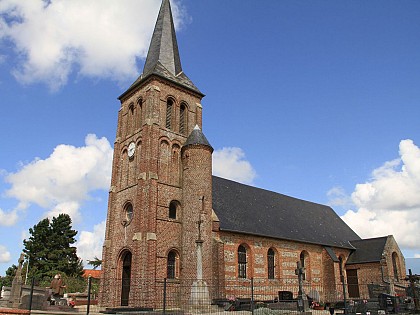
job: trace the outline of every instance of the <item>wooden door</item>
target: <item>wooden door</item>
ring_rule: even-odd
[[[124,256],[123,260],[122,277],[121,306],[128,306],[129,304],[129,298],[131,278],[131,264],[132,256],[130,252],[127,252]]]
[[[354,298],[358,298],[360,297],[358,281],[357,269],[350,269],[346,271],[347,275],[347,279],[348,291],[349,297]]]

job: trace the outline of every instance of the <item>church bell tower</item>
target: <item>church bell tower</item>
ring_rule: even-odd
[[[154,308],[158,306],[156,288],[166,279],[177,281],[192,281],[198,277],[211,279],[212,236],[211,227],[212,200],[211,157],[213,149],[202,132],[202,111],[201,100],[204,96],[182,70],[170,4],[169,0],[163,0],[160,9],[142,74],[119,98],[121,105],[118,114],[118,124],[114,150],[111,185],[109,195],[105,240],[103,248],[102,278],[100,292],[100,305],[104,307],[117,307],[121,306]]]

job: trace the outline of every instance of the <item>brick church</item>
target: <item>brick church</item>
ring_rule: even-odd
[[[364,298],[369,294],[362,284],[371,282],[388,287],[389,293],[394,293],[404,285],[405,271],[404,257],[392,236],[362,240],[330,207],[212,176],[212,146],[203,133],[202,117],[203,111],[202,100],[204,96],[182,70],[169,0],[163,0],[157,19],[142,75],[119,97],[121,106],[118,112],[118,124],[114,150],[113,165],[103,255],[102,275],[99,304],[104,307],[117,307],[121,306],[157,308],[156,302],[161,294],[158,289],[163,281],[177,284],[189,282],[194,287],[204,289],[208,295],[205,299],[225,298],[231,294],[239,296],[241,286],[245,288],[253,278],[262,286],[270,286],[279,290],[288,284],[295,294],[298,277],[295,272],[298,261],[305,272],[304,283],[307,288],[316,288],[324,300],[344,293],[349,297]],[[230,282],[240,284],[234,289],[227,288]],[[184,295],[194,295],[194,290],[186,290]]]

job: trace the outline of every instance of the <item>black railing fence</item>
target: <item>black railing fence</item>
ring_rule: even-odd
[[[235,311],[249,311],[253,313],[260,308],[269,309],[273,311],[284,310],[290,312],[300,312],[308,310],[327,310],[334,307],[335,312],[347,313],[386,312],[406,312],[413,309],[413,297],[408,296],[406,288],[402,285],[365,283],[350,285],[344,283],[325,285],[307,281],[302,282],[302,292],[299,291],[299,284],[296,278],[286,279],[264,279],[260,278],[244,279],[223,279],[222,281],[189,279],[162,279],[158,280],[138,279],[125,280],[108,278],[101,286],[103,292],[99,292],[103,306],[111,308],[124,307],[158,311],[165,313],[179,311],[191,313]]]
[[[99,288],[99,279],[89,277],[86,279],[78,279],[76,284],[69,280],[69,285],[65,289],[65,294],[60,296],[52,294],[52,290],[47,286],[42,283],[35,278],[30,279],[29,285],[21,285],[20,292],[21,292],[20,297],[16,302],[19,308],[26,309],[30,312],[33,310],[46,310],[53,311],[59,308],[63,310],[70,310],[78,306],[83,306],[86,310],[86,314],[89,314],[91,305],[97,305],[97,301]]]

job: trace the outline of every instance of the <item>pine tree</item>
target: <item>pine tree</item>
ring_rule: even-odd
[[[57,218],[53,217],[51,224],[51,238],[53,251],[50,251],[50,260],[57,262],[56,269],[61,271],[70,276],[81,276],[83,272],[83,269],[81,261],[77,255],[76,247],[72,246],[76,241],[75,236],[77,235],[77,231],[72,229],[72,222],[70,216],[66,214],[60,214]]]
[[[72,222],[70,216],[66,214],[61,214],[57,217],[53,217],[51,221],[47,218],[42,220],[32,228],[29,229],[30,237],[28,240],[24,240],[24,251],[29,261],[29,276],[41,280],[51,279],[57,273],[61,273],[68,276],[79,277],[83,274],[82,262],[78,257],[76,251],[76,247],[72,246],[76,241],[75,237],[78,232],[72,229]]]
[[[102,260],[95,256],[93,260],[88,260],[88,264],[94,267],[92,268],[95,269],[96,269],[102,265]]]
[[[30,237],[29,240],[24,240],[24,252],[29,262],[29,275],[34,276],[38,279],[40,279],[46,276],[51,276],[49,272],[51,269],[49,265],[48,253],[49,253],[51,247],[50,240],[50,222],[47,218],[42,220],[31,228],[29,230]]]

